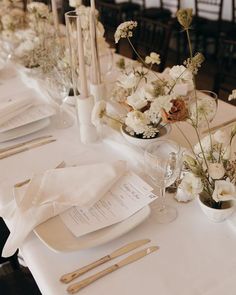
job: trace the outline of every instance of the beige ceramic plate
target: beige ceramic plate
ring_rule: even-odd
[[[83,236],[78,238],[75,237],[64,224],[59,216],[52,218],[36,227],[34,231],[41,241],[52,250],[58,252],[62,252],[75,251],[83,249],[95,247],[108,242],[126,233],[137,226],[145,220],[149,216],[150,212],[150,207],[146,206],[135,214],[123,221],[114,225],[105,228]]]

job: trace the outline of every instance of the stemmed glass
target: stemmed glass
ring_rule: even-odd
[[[181,150],[179,146],[175,142],[168,140],[159,140],[156,142],[152,143],[146,147],[144,154],[146,175],[147,174],[155,186],[159,188],[160,192],[160,196],[162,199],[162,205],[159,207],[155,201],[152,208],[153,208],[157,222],[162,223],[168,223],[174,220],[177,216],[177,210],[173,207],[166,205],[165,194],[165,189],[169,186],[174,183],[176,179],[179,175],[181,167]]]
[[[195,122],[193,123],[197,123],[197,126],[200,131],[200,132],[204,129],[209,127],[209,125],[213,120],[215,117],[217,111],[218,105],[218,98],[217,94],[211,91],[205,90],[198,90],[196,94],[196,98],[194,92],[190,98],[189,108],[190,118]],[[196,103],[196,99],[197,97],[197,101]]]
[[[47,75],[44,79],[44,85],[48,93],[52,100],[56,103],[58,107],[57,114],[55,118],[55,127],[59,129],[67,128],[73,125],[74,120],[69,113],[64,110],[63,108],[63,104],[66,100],[68,96],[71,86],[71,82],[68,76],[67,75],[66,71],[59,69],[55,67],[51,73]]]

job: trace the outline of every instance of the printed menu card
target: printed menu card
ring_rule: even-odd
[[[115,184],[105,195],[102,199],[89,208],[73,207],[61,214],[60,216],[63,222],[74,235],[78,237],[114,224],[123,221],[156,199],[158,197],[152,193],[153,188],[133,172],[129,171],[118,180]]]

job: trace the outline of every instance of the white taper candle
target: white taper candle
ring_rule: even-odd
[[[81,83],[81,90],[80,88],[81,95],[83,98],[87,98],[88,96],[88,92],[87,81],[85,63],[84,56],[83,43],[82,30],[81,28],[80,17],[77,17],[77,28],[78,46],[79,65],[79,76]]]

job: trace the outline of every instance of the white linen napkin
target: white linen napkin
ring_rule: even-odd
[[[43,175],[37,175],[33,177],[27,188],[22,191],[22,189],[15,189],[15,199],[0,211],[0,217],[9,218],[10,228],[10,234],[2,252],[3,257],[11,256],[21,245],[24,240],[33,229],[39,224],[59,214],[73,206],[90,207],[105,195],[106,193],[123,174],[126,170],[126,163],[123,161],[117,161],[112,164],[104,163],[74,167],[63,168],[46,171]]]
[[[28,108],[33,105],[33,98],[30,96],[24,96],[26,97],[22,97],[19,99],[9,99],[8,101],[4,101],[0,103],[0,125],[15,117]]]

